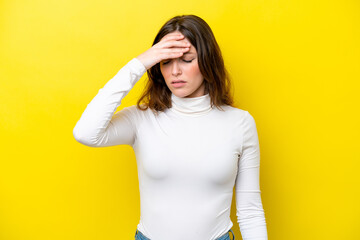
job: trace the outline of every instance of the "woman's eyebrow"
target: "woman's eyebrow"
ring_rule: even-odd
[[[190,54],[194,54],[194,52],[187,52],[182,55]]]

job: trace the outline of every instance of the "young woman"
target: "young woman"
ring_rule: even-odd
[[[259,179],[260,153],[256,126],[253,116],[247,111],[233,107],[230,92],[230,81],[217,43],[211,29],[203,19],[194,15],[184,15],[174,17],[165,23],[157,34],[151,48],[130,61],[111,79],[104,86],[87,106],[73,131],[75,139],[82,144],[92,147],[102,147],[126,144],[132,146],[135,152],[138,170],[141,208],[140,221],[135,232],[135,240],[230,240],[230,231],[235,239],[230,214],[233,189],[235,185],[237,218],[242,236],[244,240],[258,239],[267,240],[267,228],[260,194]],[[115,113],[124,98],[146,71],[148,75],[146,88],[136,105],[126,107]]]

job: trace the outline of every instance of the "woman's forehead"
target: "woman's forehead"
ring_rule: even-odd
[[[191,45],[189,51],[185,52],[184,55],[187,54],[196,54],[197,52],[196,48],[189,42]]]
[[[196,50],[194,47],[194,49],[184,53],[183,55],[192,55],[196,54]]]

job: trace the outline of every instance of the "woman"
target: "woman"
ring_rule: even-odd
[[[267,232],[259,185],[259,173],[260,155],[258,137],[254,119],[249,112],[231,106],[230,83],[218,45],[210,28],[204,20],[194,15],[184,15],[174,17],[165,23],[155,38],[152,47],[127,63],[113,78],[109,80],[88,105],[72,132],[77,141],[90,147],[103,147],[127,144],[133,147],[136,156],[140,189],[141,217],[135,233],[135,240],[229,240],[231,232],[234,237],[230,215],[233,187],[235,186],[238,223],[244,240],[257,239],[267,239]],[[146,71],[149,77],[146,88],[137,105],[126,107],[114,114],[123,99]],[[144,104],[139,103],[145,98]]]

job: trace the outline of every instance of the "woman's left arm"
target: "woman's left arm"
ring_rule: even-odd
[[[235,188],[236,194],[236,199],[237,219],[243,240],[268,240],[264,210],[263,209],[260,192],[259,176],[260,166],[260,153],[259,142],[255,120],[250,113],[246,111],[244,116],[243,125],[243,140],[241,156],[239,160],[239,165]]]

